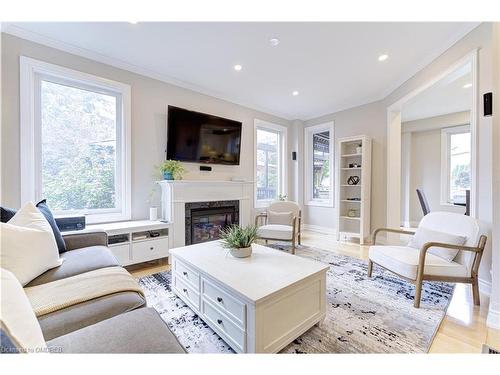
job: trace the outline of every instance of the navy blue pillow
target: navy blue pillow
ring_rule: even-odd
[[[14,354],[19,353],[19,350],[13,342],[7,333],[2,329],[0,329],[0,353],[5,354]]]
[[[36,206],[46,219],[51,227],[56,241],[59,253],[67,252],[64,240],[54,218],[49,208],[46,203],[46,198],[45,200],[40,201]]]
[[[17,211],[13,209],[5,207],[0,207],[0,220],[2,223],[6,223],[7,222],[15,215]]]
[[[64,240],[53,216],[52,213],[46,203],[46,198],[40,202],[36,206],[46,219],[51,227],[55,238],[59,253],[67,252]],[[1,215],[1,222],[7,222],[15,215],[17,211],[13,209],[2,207],[0,207]]]

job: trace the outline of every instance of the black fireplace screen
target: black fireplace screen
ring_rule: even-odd
[[[214,202],[200,202],[186,203],[186,219],[185,228],[186,236],[185,241],[186,245],[200,243],[218,239],[220,230],[230,225],[239,223],[239,201],[216,201]]]

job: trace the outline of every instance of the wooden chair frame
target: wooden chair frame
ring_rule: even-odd
[[[420,305],[422,286],[424,280],[429,281],[455,282],[464,283],[470,283],[472,286],[473,299],[475,305],[480,305],[480,300],[478,280],[478,273],[481,259],[487,240],[487,236],[481,235],[478,241],[478,245],[474,247],[462,245],[454,245],[445,243],[433,242],[428,242],[424,244],[420,250],[416,281],[398,274],[392,270],[377,264],[382,267],[415,285],[415,290],[414,307],[419,309]],[[435,246],[456,250],[475,252],[474,259],[472,264],[471,277],[457,277],[449,276],[429,275],[425,274],[425,260],[428,249]],[[379,228],[373,233],[372,242],[375,246],[377,234],[381,232],[387,232],[403,234],[414,235],[415,233],[411,231],[388,228]],[[368,277],[372,277],[373,264],[376,263],[369,259],[368,266]]]
[[[268,240],[283,241],[289,241],[292,243],[292,247],[291,251],[294,256],[296,252],[296,244],[301,245],[301,210],[299,210],[298,217],[294,216],[292,219],[292,240],[280,240],[275,238],[271,238],[259,237],[260,239],[264,239],[266,244],[268,243]],[[267,213],[259,213],[255,218],[255,226],[258,227],[259,221],[260,219],[264,219],[264,225],[267,225],[267,221],[268,217]]]

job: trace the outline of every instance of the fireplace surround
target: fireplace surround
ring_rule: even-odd
[[[239,215],[235,214],[235,220],[238,220],[239,225],[245,226],[251,224],[252,220],[252,200],[254,192],[252,181],[231,181],[209,180],[163,180],[157,182],[161,187],[162,194],[161,197],[161,220],[171,223],[171,231],[169,231],[169,244],[170,248],[186,246],[186,204],[191,203],[195,203],[225,201],[238,201],[238,209]]]
[[[234,200],[228,201],[191,202],[185,204],[185,244],[187,245],[210,241],[218,239],[220,230],[228,226],[235,224],[239,224],[239,201]]]

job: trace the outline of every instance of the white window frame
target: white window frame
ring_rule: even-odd
[[[279,133],[279,144],[278,167],[278,195],[288,195],[287,186],[287,179],[288,171],[286,154],[287,156],[287,128],[284,126],[257,119],[255,119],[254,122],[254,197],[254,208],[264,208],[274,201],[270,199],[262,200],[257,200],[257,130],[261,130]]]
[[[78,210],[64,211],[65,214],[85,214],[87,223],[95,223],[130,220],[131,216],[131,89],[129,85],[26,57],[21,55],[20,60],[20,120],[21,197],[22,203],[30,201],[36,202],[42,198],[42,171],[40,107],[40,85],[42,79],[61,84],[72,84],[76,87],[84,88],[114,96],[122,101],[117,106],[117,125],[120,129],[117,133],[117,179],[116,188],[120,194],[121,199],[118,203],[118,209],[86,210]],[[55,211],[56,215],[60,212]]]
[[[335,173],[334,154],[334,146],[335,142],[334,129],[334,121],[304,128],[304,193],[305,195],[304,200],[306,205],[311,206],[334,207],[334,177]],[[313,198],[313,177],[312,179],[313,171],[312,165],[313,161],[313,135],[325,131],[329,131],[330,133],[329,155],[330,155],[329,161],[330,165],[330,185],[331,187],[328,199],[323,199]]]
[[[450,154],[449,150],[450,144],[450,139],[452,135],[456,134],[467,133],[471,133],[471,128],[469,124],[464,125],[456,126],[441,129],[441,184],[440,205],[455,205],[450,200],[449,196],[450,190]],[[471,146],[471,171],[472,169],[472,144]],[[471,142],[472,140],[472,133],[471,135]],[[471,177],[471,184],[472,182],[472,175]]]

